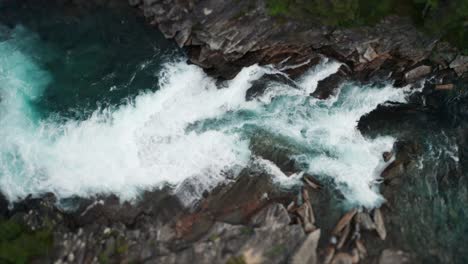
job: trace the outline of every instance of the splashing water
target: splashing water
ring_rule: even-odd
[[[54,80],[53,76],[36,62],[33,54],[43,54],[33,50],[41,46],[40,41],[24,28],[18,28],[0,44],[0,182],[2,191],[11,199],[46,192],[53,192],[61,198],[75,195],[89,196],[101,193],[116,193],[124,199],[132,199],[142,190],[168,184],[175,186],[189,204],[206,189],[210,189],[229,177],[234,177],[246,166],[258,166],[274,176],[281,185],[297,181],[297,177],[289,178],[265,156],[257,155],[251,142],[256,138],[282,138],[294,148],[288,155],[303,171],[331,179],[350,203],[371,207],[379,204],[383,200],[373,183],[382,165],[381,153],[391,148],[394,138],[380,137],[371,140],[363,137],[355,127],[359,118],[385,101],[405,101],[405,90],[391,87],[361,87],[351,84],[345,85],[338,97],[323,101],[310,97],[318,81],[337,71],[340,64],[326,61],[304,75],[295,88],[281,83],[271,82],[263,95],[251,101],[246,101],[246,93],[254,81],[267,74],[280,74],[272,69],[255,65],[244,69],[232,80],[220,87],[199,68],[180,61],[166,62],[159,74],[158,90],[141,93],[124,104],[97,109],[84,120],[64,119],[57,113],[43,118],[34,104]],[[193,183],[190,192],[181,186],[188,181]]]

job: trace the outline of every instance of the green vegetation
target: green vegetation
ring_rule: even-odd
[[[327,25],[348,27],[355,26],[370,25],[374,24],[386,16],[394,14],[412,18],[416,25],[428,33],[433,35],[440,36],[444,39],[459,47],[464,53],[468,53],[468,0],[450,0],[446,1],[434,0],[382,0],[378,1],[360,0],[267,0],[268,11],[270,15],[280,17],[291,17],[318,22]]]
[[[227,260],[226,264],[246,264],[246,262],[243,256],[242,255],[240,256],[235,256],[231,257]]]
[[[47,255],[52,245],[52,232],[48,229],[40,230],[33,232],[22,226],[10,220],[11,221],[0,221],[0,263],[27,263],[34,257]]]

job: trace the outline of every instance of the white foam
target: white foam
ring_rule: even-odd
[[[381,153],[391,148],[394,138],[382,137],[372,140],[364,138],[356,129],[358,118],[387,100],[403,101],[405,90],[388,86],[381,88],[346,85],[337,97],[324,102],[307,96],[316,88],[318,81],[337,71],[341,64],[329,61],[311,70],[298,82],[299,90],[285,85],[271,85],[263,97],[247,102],[244,97],[252,81],[273,70],[255,65],[244,69],[222,89],[198,67],[181,62],[167,63],[160,75],[160,90],[139,95],[134,100],[123,106],[97,110],[88,120],[60,122],[52,119],[39,121],[28,102],[39,96],[51,78],[27,56],[15,49],[15,43],[7,42],[0,43],[1,62],[0,67],[0,92],[2,96],[0,118],[0,183],[3,192],[11,199],[32,193],[53,192],[62,197],[74,195],[87,196],[99,193],[116,193],[126,200],[135,197],[140,190],[160,186],[165,183],[173,185],[185,203],[190,203],[199,196],[203,190],[211,188],[229,176],[234,176],[244,167],[250,165],[249,134],[242,129],[247,125],[254,125],[285,138],[304,149],[304,153],[293,157],[304,164],[308,173],[331,177],[349,202],[372,208],[383,200],[373,183],[382,164]],[[220,120],[240,110],[253,112],[253,116],[208,126],[200,130],[187,129],[192,125],[214,119]],[[264,159],[257,158],[255,163],[273,175],[280,184],[288,184],[298,179],[288,177],[274,164]]]

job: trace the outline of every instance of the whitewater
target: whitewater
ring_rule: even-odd
[[[42,45],[34,34],[18,26],[8,37],[0,36],[0,181],[1,191],[11,200],[52,191],[60,198],[79,196],[86,197],[113,192],[126,200],[135,199],[141,191],[168,185],[188,204],[200,197],[202,192],[238,175],[244,168],[255,167],[269,173],[278,184],[289,185],[301,184],[298,176],[289,176],[266,157],[258,156],[252,146],[252,140],[264,137],[271,138],[274,146],[275,139],[286,140],[295,150],[288,156],[299,165],[297,169],[324,179],[329,179],[350,204],[371,207],[379,205],[384,201],[379,193],[378,178],[383,167],[382,152],[391,150],[395,139],[384,135],[374,139],[364,138],[356,127],[359,118],[386,101],[405,102],[408,91],[390,86],[359,86],[352,83],[345,84],[338,95],[326,100],[318,100],[309,96],[316,88],[319,81],[336,72],[341,64],[326,59],[303,75],[293,86],[284,83],[266,81],[267,88],[263,94],[251,100],[246,100],[246,94],[252,83],[269,74],[282,74],[271,67],[254,65],[243,69],[233,80],[220,83],[208,76],[197,66],[187,64],[183,58],[172,58],[164,63],[158,74],[158,90],[142,92],[134,97],[130,97],[122,104],[97,108],[84,120],[65,118],[59,114],[42,116],[35,105],[54,78],[49,72],[36,62],[35,53],[29,49]]]

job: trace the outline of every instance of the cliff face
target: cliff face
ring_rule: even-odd
[[[460,77],[466,72],[468,57],[458,56],[458,51],[446,43],[422,34],[408,18],[388,17],[373,27],[339,28],[321,25],[317,23],[271,16],[265,0],[198,0],[176,1],[154,0],[130,0],[130,4],[142,10],[145,17],[162,31],[166,37],[175,39],[179,46],[186,48],[191,62],[200,66],[213,75],[227,79],[232,78],[241,68],[255,63],[264,64],[272,64],[295,77],[301,73],[308,67],[317,63],[321,55],[331,57],[347,64],[355,77],[361,80],[368,80],[374,77],[391,77],[398,80],[401,85],[411,82],[431,73],[435,69],[454,69]],[[406,73],[423,64],[432,67],[430,71],[418,71],[405,77]]]

